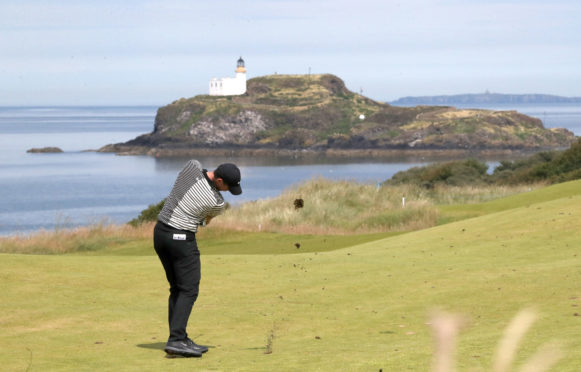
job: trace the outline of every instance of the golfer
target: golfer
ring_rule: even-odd
[[[180,172],[170,194],[165,201],[164,207],[158,216],[158,221],[154,230],[154,248],[164,268],[170,287],[168,318],[170,335],[164,350],[169,354],[190,357],[199,357],[209,349],[205,346],[197,344],[189,338],[186,329],[189,317],[198,295],[201,274],[200,253],[198,249],[195,235],[199,226],[205,226],[211,219],[224,211],[225,203],[220,191],[229,191],[235,195],[241,194],[240,171],[236,165],[228,163],[219,165],[214,171],[206,171],[197,160],[190,160]]]

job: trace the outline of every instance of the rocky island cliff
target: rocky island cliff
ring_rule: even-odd
[[[153,131],[126,142],[106,146],[98,151],[125,154],[145,154],[159,156],[213,154],[279,154],[305,151],[324,154],[358,152],[370,155],[384,151],[437,150],[488,151],[493,150],[535,150],[565,148],[575,141],[575,134],[565,129],[546,129],[540,120],[512,111],[466,110],[438,106],[397,107],[373,100],[348,90],[342,80],[335,75],[271,75],[250,79],[247,83],[247,93],[237,96],[217,96],[201,95],[187,99],[183,98],[158,109]]]

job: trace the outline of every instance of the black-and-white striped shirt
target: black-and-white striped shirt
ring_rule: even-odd
[[[205,220],[207,216],[213,217],[223,212],[225,207],[225,203],[223,197],[213,184],[208,180],[199,162],[195,160],[190,160],[181,171],[177,178],[170,194],[167,198],[163,208],[158,216],[158,220],[177,229],[196,232],[198,228]]]

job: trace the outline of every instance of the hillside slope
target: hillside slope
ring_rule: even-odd
[[[544,343],[558,341],[564,356],[552,371],[577,372],[581,356],[581,330],[580,301],[581,259],[577,250],[581,243],[578,227],[581,223],[581,194],[572,195],[570,187],[558,198],[558,184],[549,194],[516,203],[513,208],[472,219],[333,251],[286,255],[220,255],[203,257],[204,277],[189,328],[193,338],[212,347],[201,359],[165,359],[162,352],[166,335],[167,287],[161,266],[153,253],[148,257],[121,256],[89,257],[81,255],[52,256],[3,254],[0,261],[3,289],[0,293],[1,350],[11,350],[0,355],[0,362],[5,370],[44,370],[77,371],[80,364],[86,370],[122,370],[151,371],[188,369],[195,363],[197,369],[208,370],[266,371],[273,370],[426,371],[430,368],[433,346],[430,315],[436,308],[464,315],[465,324],[458,341],[458,371],[489,371],[497,345],[512,317],[523,308],[534,307],[541,315],[519,347],[515,363],[519,367]]]
[[[145,153],[160,155],[198,149],[235,149],[307,150],[318,151],[349,149],[463,149],[481,150],[492,149],[534,149],[567,147],[574,139],[574,135],[566,129],[545,129],[540,120],[512,111],[460,110],[450,107],[433,107],[421,106],[412,108],[396,107],[372,100],[348,90],[341,79],[333,75],[273,75],[254,78],[248,81],[247,93],[240,96],[220,97],[204,95],[178,100],[158,110],[153,132],[122,144],[110,145],[99,150],[123,153]]]

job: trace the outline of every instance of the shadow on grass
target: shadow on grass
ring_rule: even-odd
[[[156,343],[141,344],[135,345],[138,347],[146,349],[158,350],[162,350],[163,351],[166,344],[165,342],[154,342]]]
[[[137,347],[146,349],[155,350],[159,350],[163,351],[166,344],[165,342],[158,342],[156,343],[144,344],[140,344],[136,345]],[[187,357],[180,355],[172,355],[163,353],[164,357],[168,359],[184,359]]]
[[[136,345],[137,347],[146,349],[157,350],[161,350],[163,351],[166,345],[166,342],[154,342],[156,343],[138,344]],[[211,349],[216,348],[216,346],[210,345],[206,346]]]

